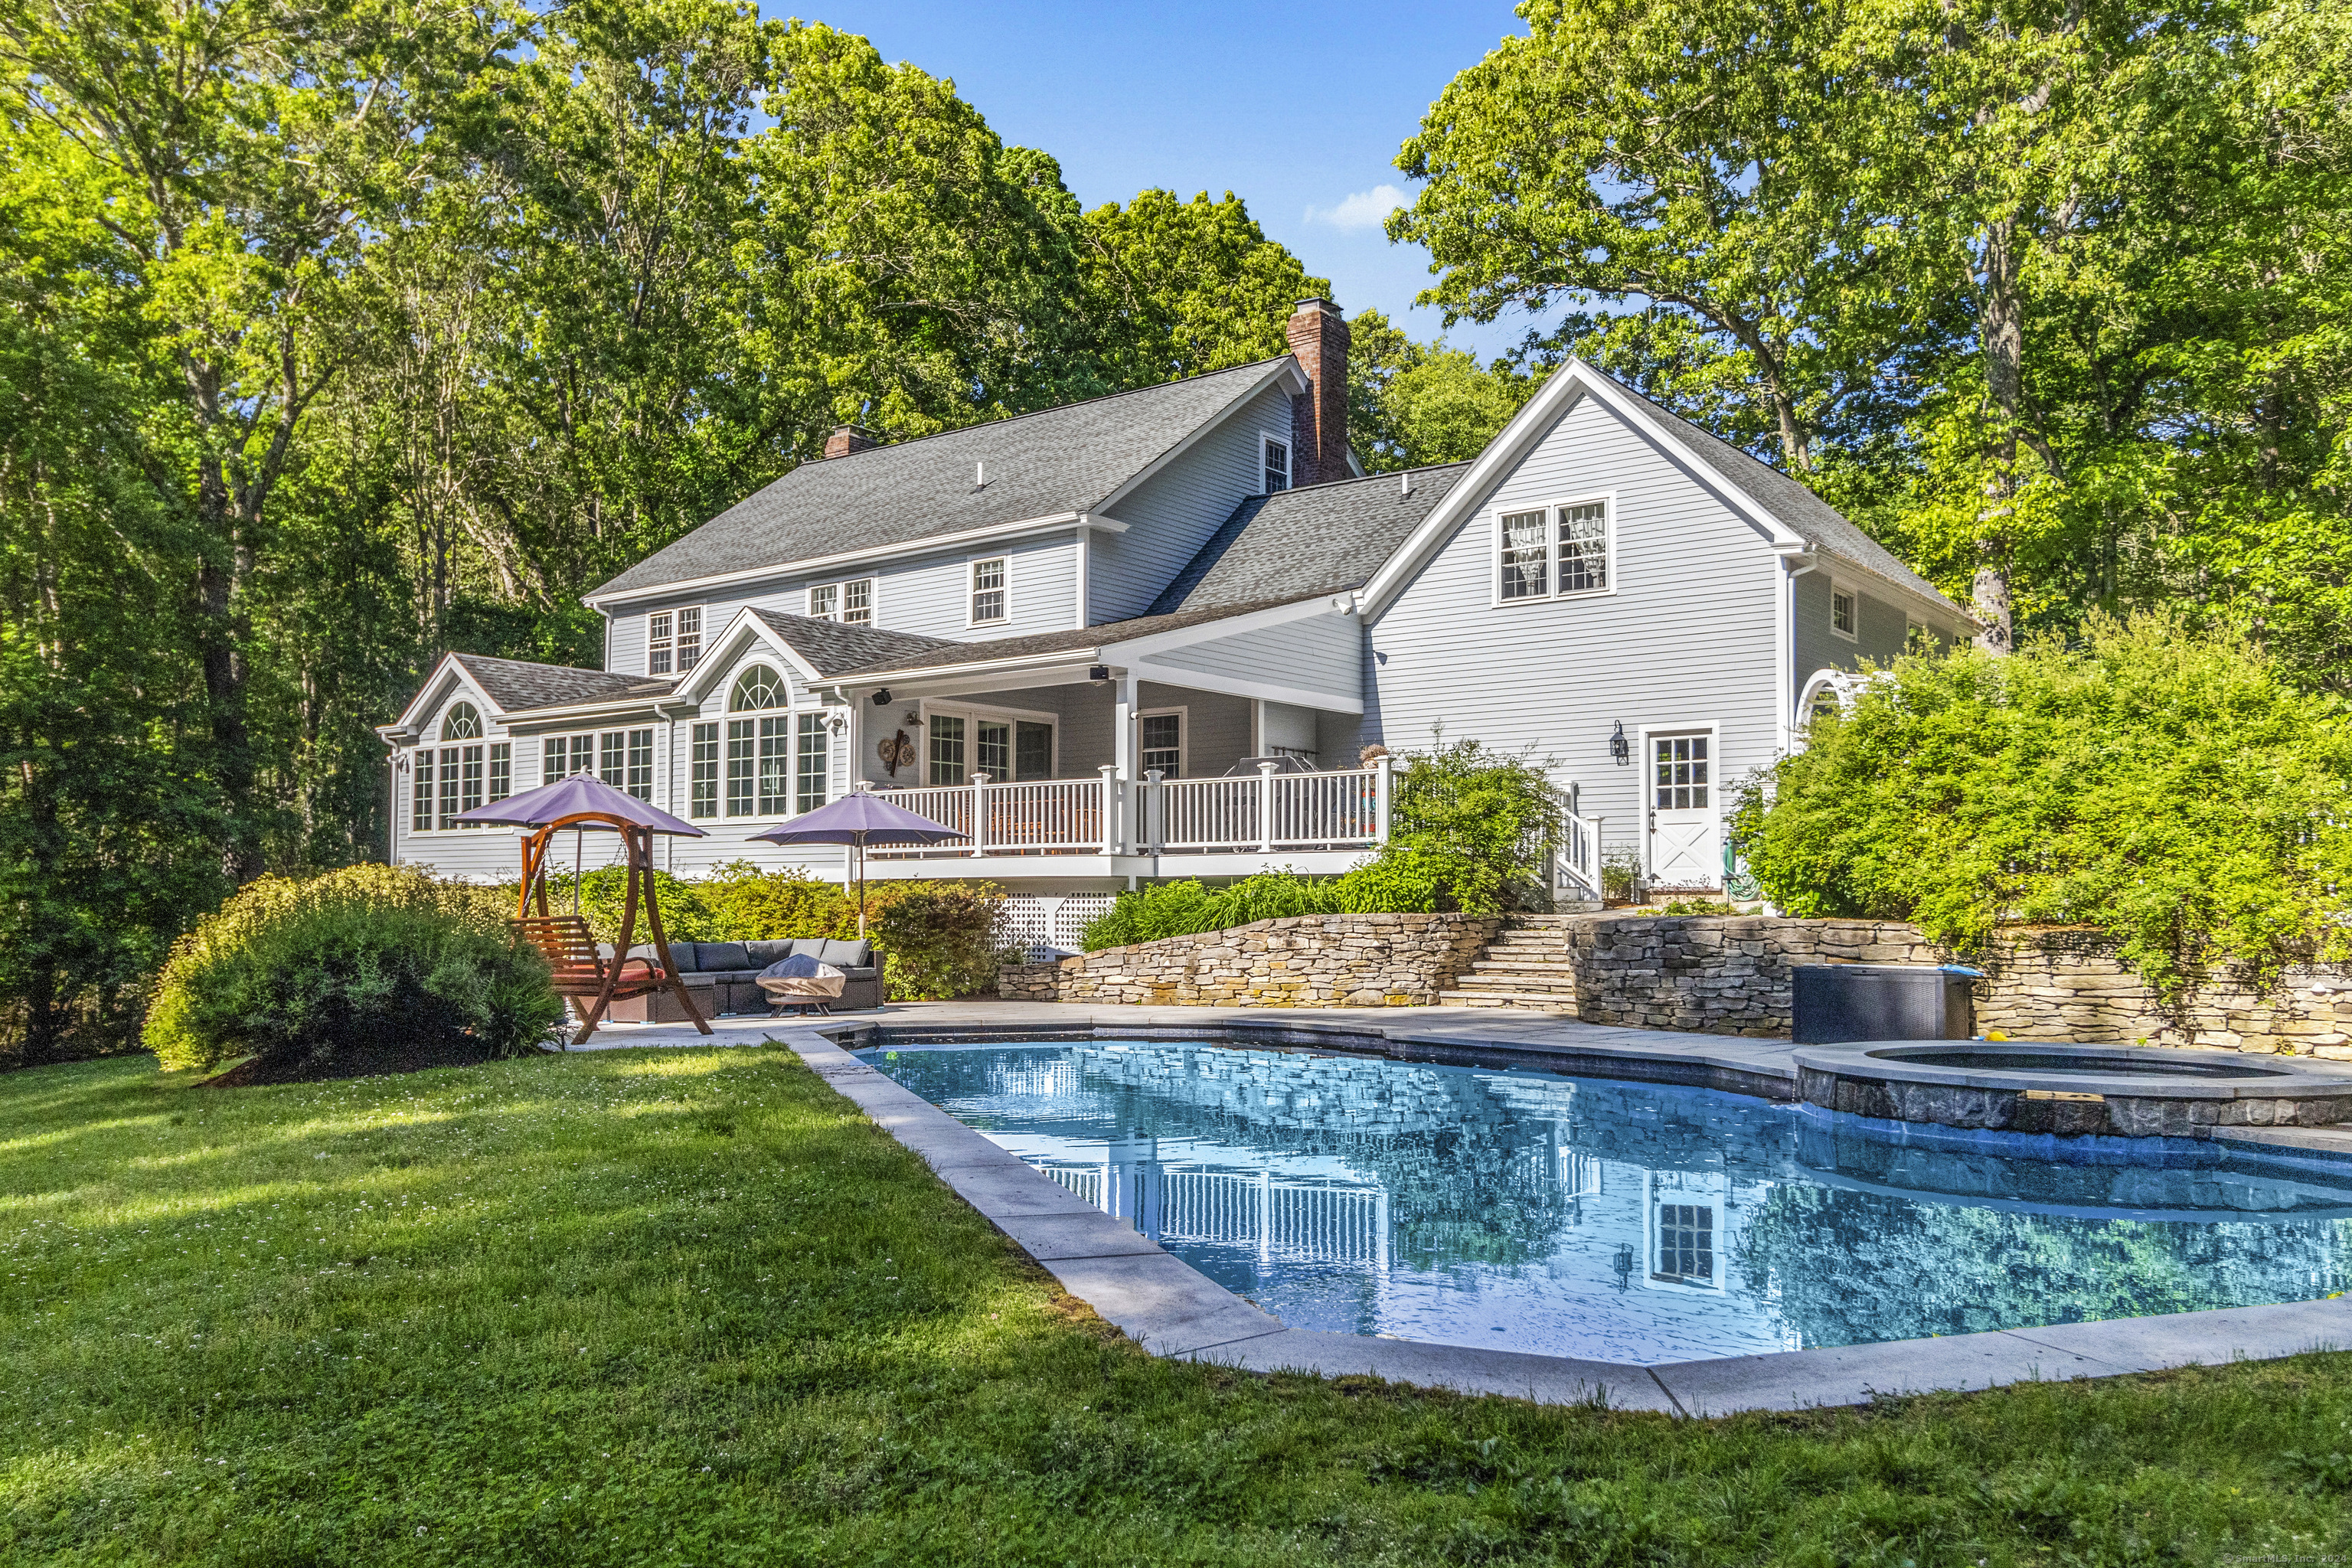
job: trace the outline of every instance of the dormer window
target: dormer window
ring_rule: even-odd
[[[999,556],[971,563],[970,622],[974,626],[1002,622],[1006,619],[1006,559]]]
[[[690,670],[698,659],[701,643],[701,608],[688,607],[671,611],[655,612],[648,616],[647,673],[652,675],[682,674]]]
[[[872,621],[873,579],[862,578],[839,583],[811,585],[807,590],[807,615],[812,618],[833,620],[843,624],[867,625]]]
[[[1264,489],[1269,494],[1291,489],[1291,456],[1288,443],[1270,436],[1261,436]]]

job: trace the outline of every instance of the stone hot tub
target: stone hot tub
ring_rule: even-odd
[[[1866,1117],[1969,1129],[2066,1135],[2206,1138],[2225,1128],[2327,1126],[2352,1121],[2352,1070],[2295,1058],[2042,1042],[1977,1041],[1884,1042],[1799,1047],[1794,1053],[1800,1099],[1818,1106]]]

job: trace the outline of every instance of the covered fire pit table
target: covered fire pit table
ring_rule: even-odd
[[[821,1013],[830,1014],[831,1004],[842,997],[847,978],[844,971],[808,954],[793,954],[774,962],[761,972],[756,984],[777,1008],[795,1005],[802,1012],[812,1006]]]

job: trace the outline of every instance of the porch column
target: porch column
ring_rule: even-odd
[[[1258,823],[1259,849],[1262,855],[1272,855],[1276,837],[1275,820],[1276,763],[1269,760],[1259,762]]]
[[[1138,680],[1130,671],[1119,670],[1115,680],[1114,754],[1121,805],[1135,798],[1134,782],[1138,777],[1137,731]],[[1115,853],[1133,853],[1135,834],[1131,810],[1121,810],[1115,837],[1118,847]]]
[[[1118,815],[1119,784],[1115,764],[1100,764],[1101,792],[1101,831],[1103,854],[1110,856],[1118,854]]]
[[[1375,803],[1374,843],[1383,845],[1388,842],[1391,829],[1391,812],[1392,784],[1390,757],[1383,755],[1373,760]]]
[[[987,807],[987,788],[991,776],[983,771],[971,774],[971,781],[972,791],[971,847],[970,853],[976,858],[984,855],[986,847]]]

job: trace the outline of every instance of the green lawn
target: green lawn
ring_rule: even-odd
[[[2068,1563],[2352,1558],[2352,1355],[1713,1424],[1412,1393],[1352,1380],[1266,1379],[1151,1361],[1095,1321],[782,1048],[585,1054],[317,1086],[198,1089],[137,1058],[0,1076],[1,1561],[247,1563],[1373,1563],[1392,1562]]]

